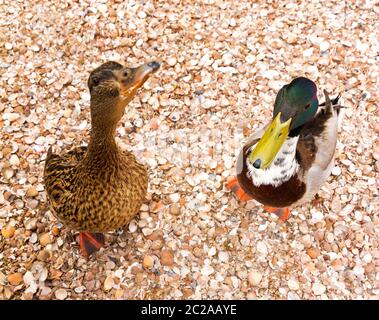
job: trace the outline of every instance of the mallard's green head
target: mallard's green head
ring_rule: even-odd
[[[290,132],[306,123],[313,118],[317,111],[318,107],[317,88],[314,82],[304,77],[300,77],[295,79],[289,84],[282,87],[277,95],[274,106],[273,119],[255,148],[250,155],[250,161],[256,169],[264,169],[268,167],[275,158],[280,149],[286,140]]]
[[[319,105],[317,97],[317,88],[314,82],[304,77],[300,77],[295,79],[289,84],[282,87],[277,96],[274,105],[273,119],[275,118],[280,111],[281,113],[280,120],[282,123],[291,119],[291,124],[289,129],[291,130],[295,129],[309,121],[316,113]]]

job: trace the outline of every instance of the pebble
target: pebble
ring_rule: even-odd
[[[7,276],[6,278],[5,274],[0,271],[0,285],[4,286],[7,282]]]
[[[38,45],[35,45],[31,46],[31,49],[35,52],[36,52],[40,51],[40,47]]]
[[[310,235],[308,234],[306,234],[300,238],[300,241],[306,248],[311,246],[312,244],[312,239]]]
[[[306,57],[311,57],[313,53],[313,48],[310,48],[303,51],[303,56]]]
[[[28,207],[33,210],[34,209],[36,209],[39,204],[39,201],[35,199],[29,199],[27,202]]]
[[[122,298],[124,294],[124,290],[120,289],[117,289],[115,293],[115,299],[120,299]]]
[[[312,259],[316,259],[319,255],[320,253],[319,249],[312,247],[308,249],[307,248],[307,253]]]
[[[51,243],[52,243],[52,239],[49,233],[45,233],[41,235],[40,234],[39,241],[42,246],[46,246]]]
[[[114,280],[111,276],[107,276],[104,282],[104,290],[108,291],[112,289],[114,285]]]
[[[242,92],[243,91],[249,88],[249,83],[245,81],[243,81],[239,83],[239,88]]]
[[[13,156],[12,154],[9,161],[12,166],[18,166],[20,165],[20,161],[17,155],[13,154]]]
[[[172,203],[176,203],[179,202],[180,198],[180,194],[176,193],[169,195],[169,198]]]
[[[245,59],[248,64],[253,64],[255,60],[255,56],[250,54],[248,54]]]
[[[319,211],[316,211],[312,213],[312,219],[316,221],[321,221],[325,218],[324,217],[323,213]]]
[[[174,263],[174,256],[172,251],[167,249],[163,249],[161,252],[161,254],[160,261],[163,266],[172,266]]]
[[[47,300],[51,299],[51,294],[52,290],[48,287],[42,287],[42,288],[40,292],[40,297],[38,297],[42,300]]]
[[[39,193],[37,189],[33,186],[32,186],[28,188],[26,192],[27,196],[30,197],[34,197],[38,196]]]
[[[372,255],[370,253],[366,253],[366,255],[365,253],[362,259],[365,263],[371,263],[372,259]]]
[[[324,41],[320,43],[320,51],[323,52],[328,50],[330,46],[328,42]]]
[[[49,260],[50,256],[50,252],[46,250],[42,250],[38,253],[37,258],[38,260],[43,261],[45,262]]]
[[[312,285],[312,290],[314,294],[318,296],[319,295],[321,295],[325,293],[326,289],[326,287],[322,284],[317,282]]]
[[[105,265],[105,269],[107,270],[111,270],[115,268],[116,266],[115,262],[111,261],[107,261]]]
[[[180,206],[177,204],[172,204],[170,207],[170,213],[174,215],[179,215],[180,213]]]
[[[360,277],[364,275],[365,271],[363,267],[359,265],[358,265],[353,268],[353,272],[355,276]]]
[[[24,225],[26,230],[30,230],[32,231],[36,230],[37,226],[38,219],[36,218],[31,218],[27,219],[24,223]]]
[[[152,256],[148,255],[146,255],[143,260],[143,266],[146,268],[152,268],[154,265],[154,258]]]
[[[34,282],[35,280],[32,272],[28,271],[27,270],[23,276],[23,280],[25,284],[26,285],[28,286]]]
[[[7,279],[10,284],[14,286],[15,286],[19,285],[22,281],[23,280],[23,276],[22,273],[16,272],[18,273],[13,273],[9,275],[8,275]]]
[[[129,224],[128,228],[131,233],[133,233],[137,231],[138,225],[137,227],[137,222],[133,219]]]
[[[260,281],[261,282],[263,275],[261,273],[256,270],[253,270],[249,272],[248,276],[248,280],[250,284],[250,285],[255,286],[259,285]]]
[[[204,266],[201,270],[201,274],[205,276],[208,276],[214,273],[214,271],[215,271],[213,267],[209,265],[204,265]]]
[[[66,299],[68,294],[66,290],[64,289],[59,289],[57,290],[56,290],[54,294],[55,294],[56,299],[60,300],[64,300]]]
[[[290,300],[300,300],[300,298],[296,293],[290,292],[289,292],[287,296],[287,299]]]
[[[341,210],[339,214],[342,216],[344,216],[348,215],[353,212],[354,208],[354,206],[350,204],[347,205]]]
[[[17,209],[21,209],[24,208],[24,204],[25,205],[23,201],[21,199],[17,199],[16,201],[15,199],[15,205]]]
[[[341,174],[341,170],[339,166],[334,166],[332,169],[331,173],[333,174],[331,175],[338,176]]]
[[[54,236],[58,236],[60,233],[60,228],[56,227],[58,226],[53,226],[51,230]]]
[[[278,71],[274,70],[267,70],[262,72],[262,76],[268,79],[273,79],[278,76],[279,76],[279,75]]]
[[[139,18],[144,19],[147,17],[146,13],[143,11],[139,11],[137,15],[138,15]]]
[[[11,226],[6,226],[8,227],[3,228],[1,231],[3,237],[5,238],[9,238],[13,237],[14,234],[16,230],[15,227]]]
[[[84,286],[80,286],[75,288],[74,287],[74,291],[77,293],[81,293],[85,291],[86,289],[86,287]]]
[[[11,168],[4,168],[2,172],[4,177],[4,178],[8,180],[12,178],[14,174],[14,170]]]
[[[3,115],[3,119],[6,120],[10,120],[8,121],[13,122],[18,119],[19,119],[20,115],[17,113],[4,113]]]
[[[262,241],[259,241],[257,244],[257,251],[264,256],[266,256],[268,253],[267,245]]]
[[[211,247],[208,252],[208,256],[212,257],[213,256],[216,254],[216,248],[215,247]]]
[[[98,4],[97,8],[99,11],[100,12],[103,14],[106,14],[108,12],[108,8],[106,4],[102,3],[101,3],[99,4]]]
[[[177,61],[175,57],[172,57],[167,59],[167,64],[170,66],[176,66],[174,65],[178,62]]]
[[[229,256],[228,252],[221,251],[218,255],[220,262],[227,262],[229,260]]]
[[[37,242],[38,238],[37,234],[34,232],[33,232],[30,237],[29,239],[30,243],[34,244],[35,243]]]
[[[339,214],[342,208],[341,202],[338,197],[334,197],[332,203],[331,202],[331,207],[332,211],[338,214],[338,212]]]
[[[176,122],[180,120],[180,113],[178,112],[174,112],[170,114],[170,120],[174,122]]]
[[[299,288],[299,283],[294,279],[289,279],[287,283],[288,286],[290,290],[294,290],[295,291],[299,289],[300,287]]]

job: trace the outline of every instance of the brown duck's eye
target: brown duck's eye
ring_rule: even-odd
[[[125,77],[128,77],[130,74],[130,70],[126,70],[123,72],[123,76]]]
[[[100,82],[100,79],[96,77],[93,77],[92,80],[93,86],[97,86]]]

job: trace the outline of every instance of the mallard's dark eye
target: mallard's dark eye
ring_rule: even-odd
[[[304,109],[307,110],[310,106],[310,104],[307,104]]]

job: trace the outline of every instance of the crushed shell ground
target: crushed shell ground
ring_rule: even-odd
[[[80,1],[37,1],[29,2],[0,0],[0,113],[0,299],[342,299],[379,298],[379,209],[378,190],[379,178],[378,54],[379,6],[372,1],[219,1]],[[117,141],[121,147],[130,150],[149,167],[149,194],[137,217],[126,228],[106,235],[108,246],[89,259],[80,256],[77,243],[77,234],[63,227],[52,215],[47,206],[42,177],[45,155],[50,144],[57,150],[87,143],[90,125],[87,80],[90,70],[108,60],[116,60],[131,66],[154,60],[162,61],[162,67],[144,86],[128,107],[117,131]],[[300,74],[317,82],[320,96],[324,88],[333,96],[341,92],[345,115],[340,130],[334,171],[313,202],[293,209],[291,218],[283,225],[256,202],[240,203],[225,187],[226,178],[233,175],[236,156],[249,135],[268,122],[277,90]]]

